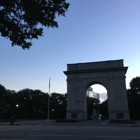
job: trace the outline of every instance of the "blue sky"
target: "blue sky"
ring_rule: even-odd
[[[0,84],[4,85],[8,89],[18,91],[25,88],[38,89],[48,93],[48,88],[49,78],[51,78],[51,92],[66,93],[67,91],[66,77],[63,72],[67,70],[67,64],[72,63],[89,62],[111,60],[124,59],[124,66],[129,66],[128,70],[126,74],[126,84],[129,89],[129,83],[132,78],[140,75],[140,0],[66,0],[71,4],[66,14],[66,17],[58,17],[57,20],[60,28],[50,29],[52,28],[45,28],[44,32],[44,36],[32,41],[33,45],[29,50],[23,50],[20,46],[11,47],[11,42],[7,39],[0,37]]]

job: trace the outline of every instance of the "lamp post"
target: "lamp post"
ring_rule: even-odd
[[[16,116],[18,119],[18,110],[19,104],[16,104]]]
[[[96,120],[97,119],[97,115],[96,104],[97,103],[93,102],[93,120]]]
[[[47,121],[49,121],[49,116],[50,104],[50,77],[49,79],[49,86],[48,99],[48,112],[47,117]]]

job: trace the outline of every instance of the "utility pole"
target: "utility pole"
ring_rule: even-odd
[[[47,121],[49,121],[49,114],[50,102],[50,77],[49,79],[49,86],[48,99],[48,112],[47,117]]]

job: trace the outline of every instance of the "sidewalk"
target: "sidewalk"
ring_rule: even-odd
[[[76,123],[62,123],[54,122],[50,125],[68,125],[83,126],[118,126],[133,127],[139,127],[140,126],[140,122],[136,122],[136,124],[122,123],[108,123],[108,121],[95,121],[89,120],[91,121],[80,121]]]
[[[136,122],[136,124],[124,123],[108,123],[108,121],[88,121],[86,122],[80,122],[80,124],[86,125],[99,126],[124,126],[135,127],[139,127],[140,125],[140,123]]]
[[[0,122],[0,125],[11,125],[10,122]],[[20,125],[20,122],[14,122],[13,126],[14,125]]]
[[[59,123],[61,122],[55,122],[55,120],[48,120],[50,121],[44,120],[23,120],[15,122],[14,123],[13,125],[10,125],[10,122],[0,122],[0,125],[5,125],[9,126],[7,125],[11,126],[15,125],[26,126],[41,125],[39,126],[115,126],[130,127],[140,127],[140,121],[136,121],[136,124],[129,124],[125,123],[127,124],[121,123],[108,123],[108,121],[95,121],[91,120],[85,121],[79,121],[74,123],[70,123],[69,121],[69,123],[63,122]]]

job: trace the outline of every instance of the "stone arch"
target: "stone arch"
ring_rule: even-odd
[[[106,88],[107,91],[107,85],[101,81],[99,80],[94,80],[94,79],[86,85],[86,89],[88,89],[88,87],[90,87],[92,85],[97,84],[101,85]]]
[[[128,108],[127,97],[125,81],[125,74],[127,70],[128,67],[124,67],[123,62],[123,60],[110,60],[112,61],[92,62],[86,63],[68,64],[67,67],[67,71],[63,71],[67,76],[67,119],[71,119],[86,120],[87,118],[86,98],[86,94],[85,94],[90,84],[98,83],[102,85],[107,89],[108,99],[109,116],[109,120],[130,120]]]

